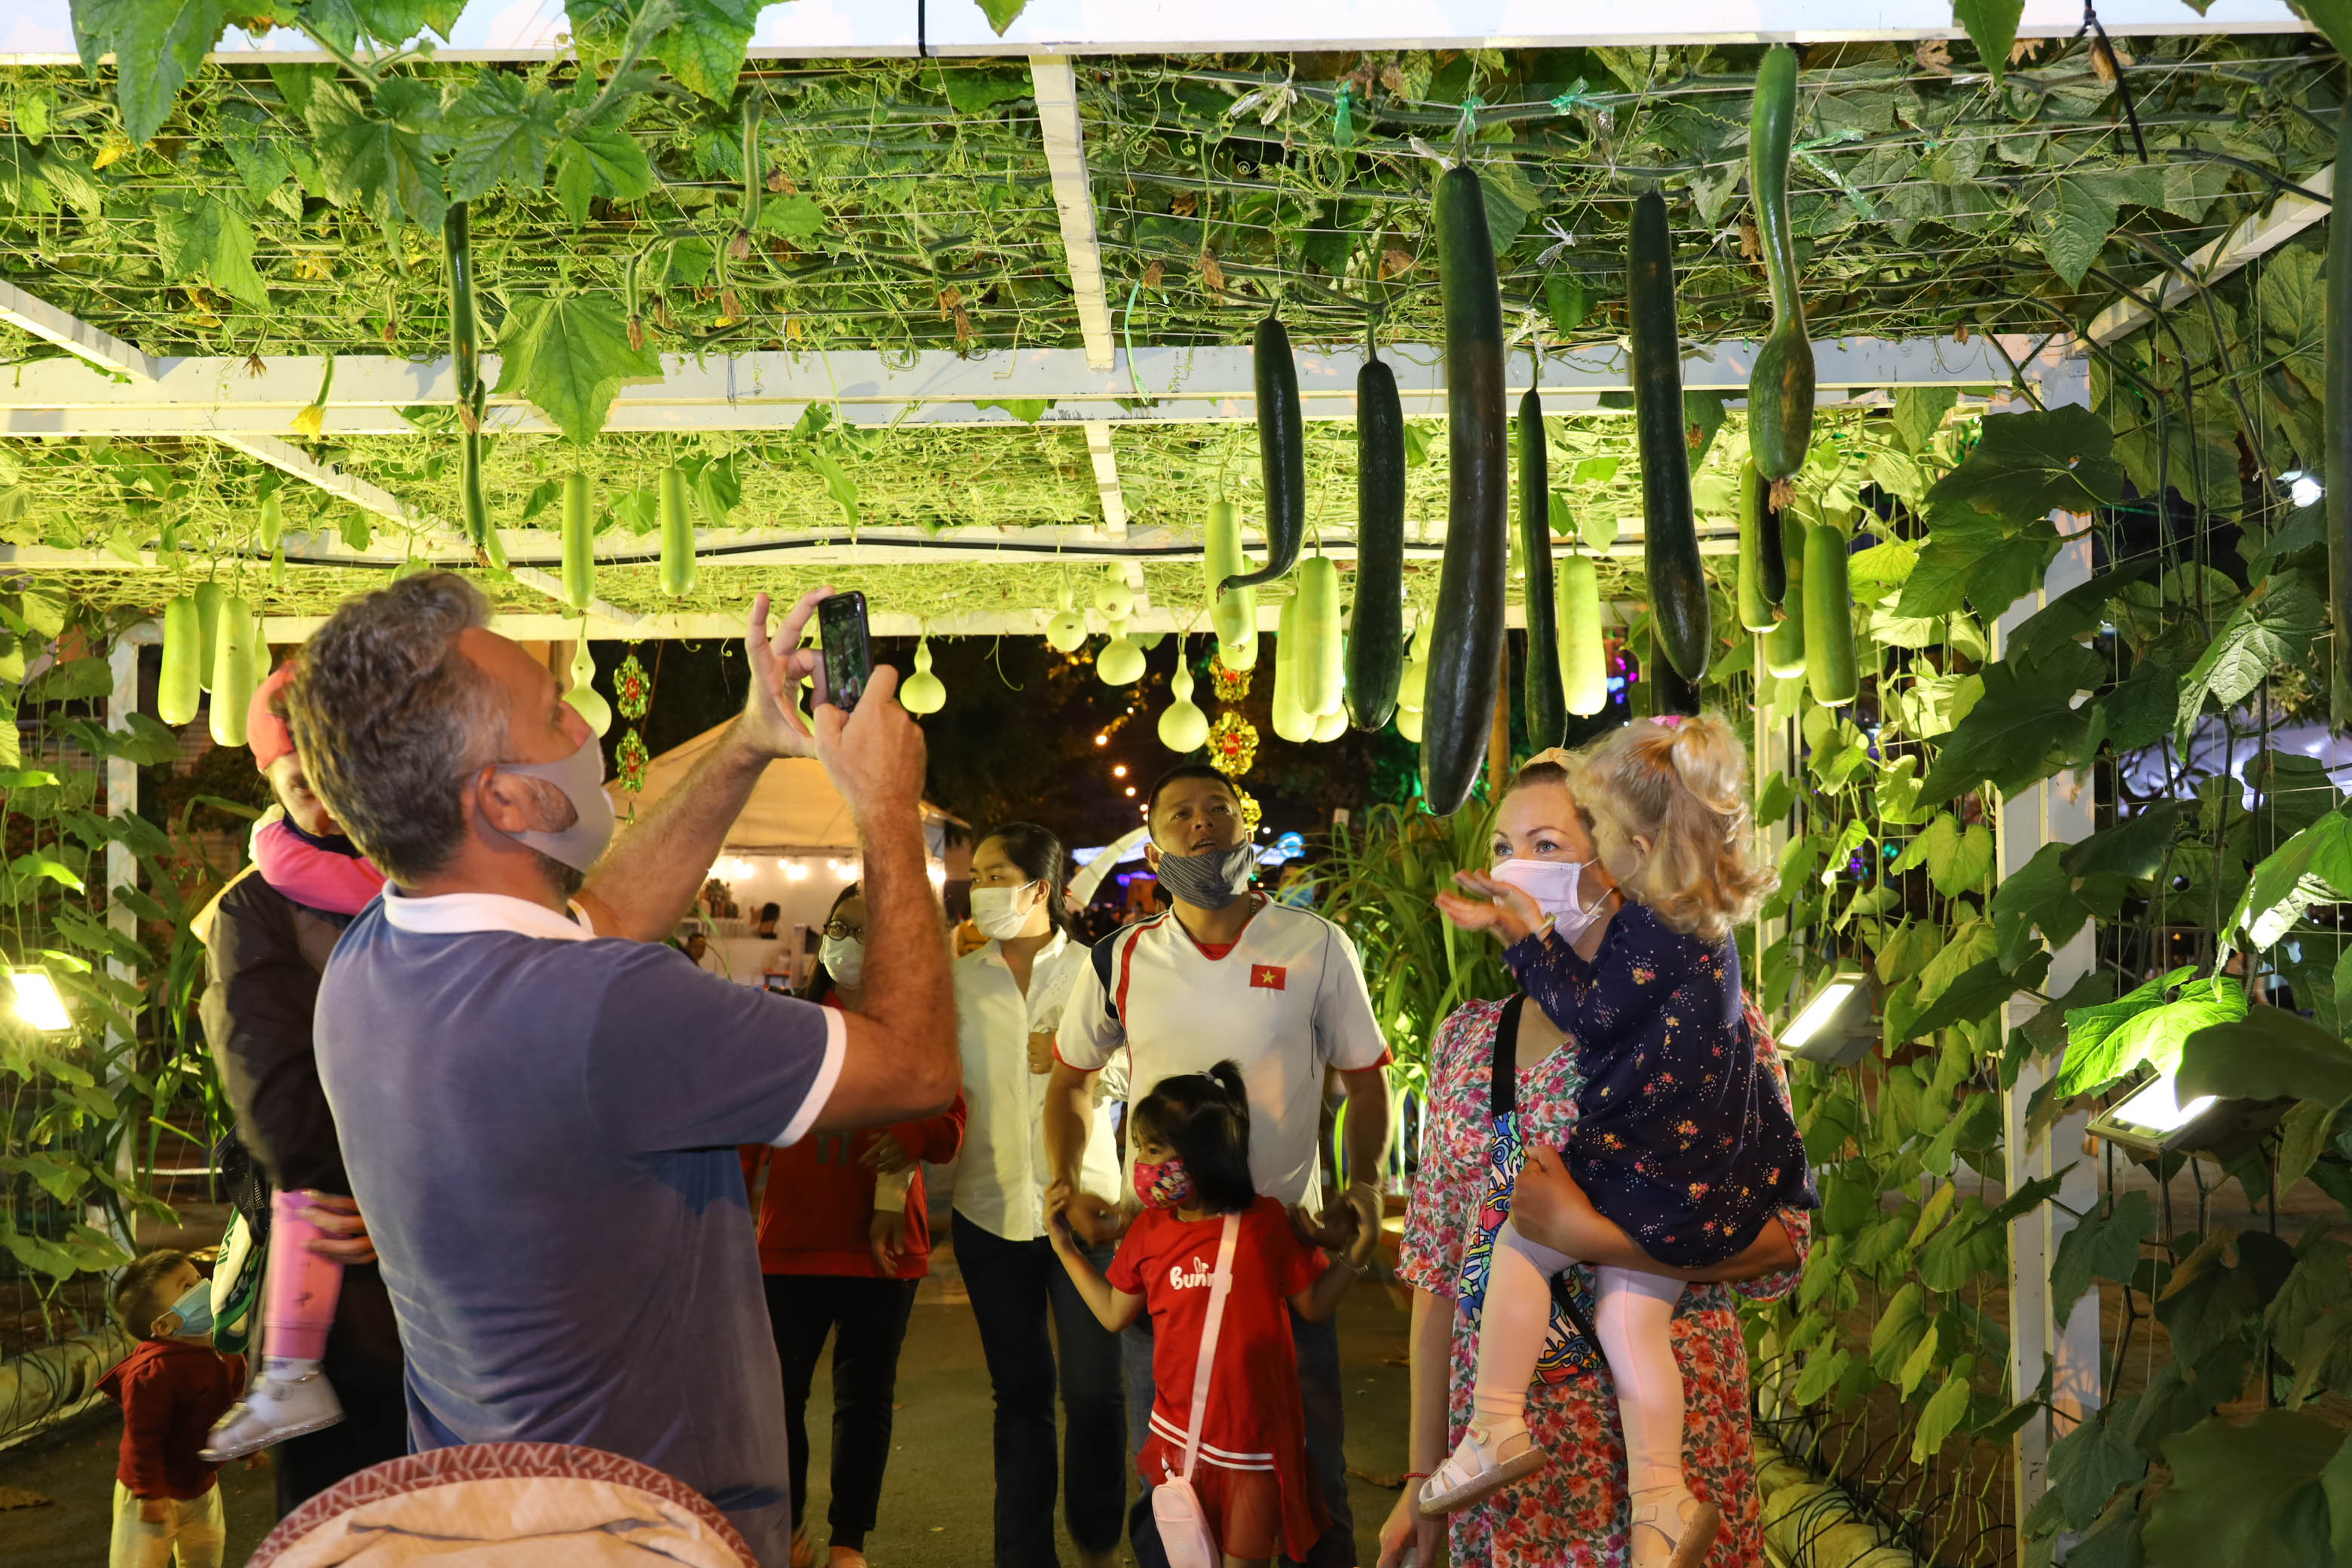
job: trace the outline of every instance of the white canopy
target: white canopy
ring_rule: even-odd
[[[781,855],[807,851],[856,851],[858,837],[847,805],[819,762],[813,759],[783,759],[771,763],[728,836],[724,848],[730,853]],[[634,799],[640,815],[678,784],[727,730],[722,723],[649,761],[644,788]],[[950,819],[949,815],[926,801],[922,806],[927,838],[937,854],[937,826]],[[628,797],[615,796],[626,806]]]

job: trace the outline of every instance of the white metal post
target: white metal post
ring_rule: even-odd
[[[2049,1445],[2101,1404],[2099,1304],[2095,1289],[2072,1303],[2053,1303],[2048,1293],[2049,1270],[2060,1241],[2074,1222],[2066,1211],[2047,1203],[2010,1226],[2010,1387],[2014,1399],[2038,1387],[2046,1364],[2051,1373],[2053,1421],[2032,1420],[2015,1437],[2017,1518],[2021,1519],[2044,1492]],[[2047,1065],[2028,1061],[2003,1097],[2005,1179],[2009,1191],[2074,1163],[2057,1195],[2071,1209],[2087,1212],[2097,1197],[2095,1166],[2079,1156],[2087,1117],[2069,1115],[2039,1139],[2029,1139],[2025,1120],[2031,1099],[2051,1075]],[[2094,777],[2084,770],[2064,773],[1996,805],[2000,873],[2014,876],[2047,842],[2077,843],[2094,830]],[[2042,588],[2019,600],[1996,622],[1996,653],[2004,652],[2010,633],[2054,597],[2091,578],[2091,542],[2085,536],[2065,545],[2049,568]],[[2088,401],[2087,357],[2053,350],[2028,370],[2047,406],[2084,405]],[[2061,995],[2092,969],[2095,939],[2088,928],[2054,952],[2044,993]],[[2017,1028],[2034,1015],[2041,1004],[2019,996],[2004,1007],[2004,1029]],[[2090,524],[2089,517],[2060,512],[2052,519],[2063,534],[2083,533]]]
[[[138,699],[138,656],[140,640],[153,640],[158,632],[152,623],[124,631],[117,639],[108,656],[112,685],[106,707],[106,729],[113,733],[128,732]],[[136,914],[117,895],[117,889],[136,886],[139,865],[130,847],[119,839],[109,839],[104,856],[108,928],[129,941],[136,941]],[[110,756],[104,760],[105,813],[110,820],[118,822],[137,813],[139,792],[137,765],[127,758]],[[125,1135],[115,1157],[115,1174],[127,1184],[135,1182],[137,1129],[143,1118]],[[126,1251],[137,1251],[130,1224],[117,1225],[94,1207],[89,1219],[94,1227],[107,1229]],[[110,956],[105,966],[109,976],[133,985],[141,979],[135,969],[122,960]],[[127,1053],[109,1076],[108,1089],[118,1096],[130,1091]],[[110,1047],[126,1053],[136,1047],[110,1026],[107,1037]]]

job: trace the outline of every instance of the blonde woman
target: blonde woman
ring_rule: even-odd
[[[1684,1396],[1668,1331],[1691,1273],[1729,1264],[1780,1222],[1779,1210],[1818,1204],[1797,1131],[1744,1005],[1734,928],[1750,916],[1775,879],[1756,859],[1747,816],[1745,749],[1720,717],[1639,722],[1610,737],[1578,764],[1573,790],[1592,827],[1600,886],[1580,895],[1583,867],[1558,866],[1557,886],[1464,872],[1457,879],[1486,899],[1439,898],[1446,916],[1468,930],[1496,930],[1512,942],[1505,960],[1532,1000],[1576,1039],[1584,1080],[1576,1128],[1564,1152],[1531,1151],[1523,1203],[1496,1237],[1484,1305],[1472,1427],[1421,1495],[1426,1515],[1468,1508],[1547,1461],[1525,1426],[1527,1396],[1551,1320],[1550,1278],[1578,1260],[1596,1266],[1593,1325],[1618,1394],[1632,1489],[1632,1563],[1688,1568],[1706,1559],[1721,1522],[1718,1508],[1689,1491],[1682,1469]]]

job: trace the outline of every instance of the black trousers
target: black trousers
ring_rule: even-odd
[[[1053,1513],[1056,1489],[1055,1344],[1048,1339],[1048,1315],[1058,1344],[1060,1393],[1066,1419],[1060,1461],[1066,1514],[1071,1538],[1083,1551],[1104,1553],[1118,1546],[1125,1509],[1127,1457],[1121,1355],[1118,1338],[1096,1320],[1045,1238],[1016,1242],[999,1237],[957,1214],[952,1220],[955,1254],[977,1321],[994,1395],[994,1568],[1055,1568]],[[1086,1248],[1097,1268],[1107,1268],[1116,1246]]]
[[[834,1415],[828,1520],[831,1545],[860,1549],[875,1524],[891,1442],[896,1370],[919,1282],[856,1277],[764,1275],[765,1290],[784,1384],[793,1518],[795,1531],[804,1525],[809,1461],[806,1414],[815,1367],[829,1336],[833,1339]]]
[[[336,1313],[320,1366],[345,1413],[341,1424],[280,1443],[273,1449],[278,1508],[281,1517],[355,1472],[410,1452],[402,1354],[395,1317],[379,1268],[373,1264],[345,1267]]]

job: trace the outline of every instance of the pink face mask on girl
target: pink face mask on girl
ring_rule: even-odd
[[[1171,1209],[1181,1205],[1193,1195],[1194,1184],[1183,1160],[1178,1157],[1157,1163],[1137,1162],[1133,1167],[1132,1181],[1137,1196],[1147,1206],[1161,1209]]]

